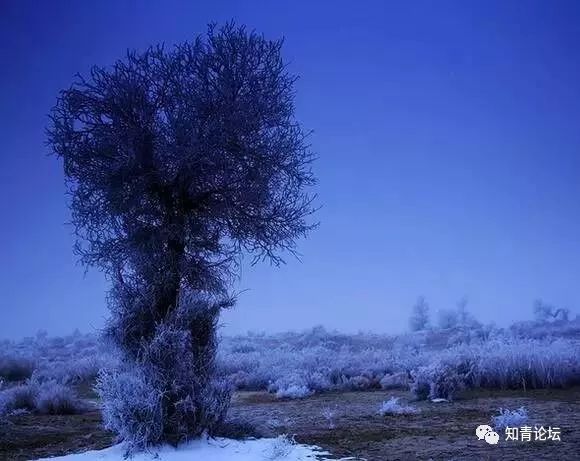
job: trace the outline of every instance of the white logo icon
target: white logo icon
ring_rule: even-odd
[[[488,425],[481,425],[476,428],[476,435],[479,440],[485,440],[489,444],[494,445],[498,444],[499,436],[497,432],[493,431],[492,427]]]
[[[493,445],[494,445],[498,444],[499,438],[499,437],[498,433],[494,431],[491,431],[486,433],[484,438],[487,443]]]
[[[476,435],[480,441],[481,440],[485,438],[486,433],[491,432],[492,432],[492,428],[488,425],[481,425],[476,428]]]

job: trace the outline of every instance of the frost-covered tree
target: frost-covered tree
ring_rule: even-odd
[[[483,326],[481,324],[473,315],[467,308],[468,302],[468,298],[465,296],[458,301],[457,306],[457,323],[460,327],[469,328],[480,328]]]
[[[429,306],[424,297],[420,296],[414,306],[413,305],[411,316],[409,320],[410,326],[411,331],[417,331],[424,330],[428,327],[429,323]]]
[[[290,74],[281,56],[282,41],[271,41],[232,23],[220,28],[210,26],[206,35],[168,49],[160,45],[139,53],[133,51],[110,67],[94,67],[87,77],[80,76],[69,89],[62,91],[50,116],[48,139],[54,153],[63,159],[66,180],[71,198],[72,223],[77,235],[76,251],[84,264],[101,268],[113,283],[109,298],[112,313],[108,332],[123,353],[122,368],[100,379],[109,426],[135,445],[186,438],[214,428],[227,407],[225,385],[216,382],[214,369],[216,320],[221,309],[233,303],[228,291],[243,252],[279,265],[283,251],[294,252],[297,239],[306,235],[314,226],[307,221],[313,210],[313,195],[307,191],[316,182],[310,168],[313,160],[306,133],[294,117],[294,75]]]
[[[557,308],[552,305],[547,303],[540,299],[539,299],[534,302],[534,315],[537,322],[543,323],[552,321],[556,320],[565,321],[569,321],[569,310],[565,308]]]
[[[442,309],[438,311],[438,324],[439,328],[444,329],[455,328],[458,324],[458,313],[456,310],[448,309]]]

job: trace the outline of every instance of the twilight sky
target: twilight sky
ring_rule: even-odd
[[[302,76],[297,86],[297,118],[314,131],[311,141],[320,158],[314,167],[319,180],[320,228],[299,245],[303,263],[290,259],[285,267],[245,266],[238,289],[245,289],[236,308],[223,316],[224,332],[271,331],[306,328],[318,324],[346,331],[368,330],[391,332],[406,330],[409,311],[417,296],[424,294],[434,310],[453,306],[461,296],[468,295],[470,308],[480,320],[504,325],[514,320],[530,318],[532,301],[538,297],[580,313],[580,4],[573,1],[302,1],[155,1],[43,2],[0,0],[0,338],[18,338],[44,328],[51,334],[67,334],[75,328],[88,332],[101,327],[106,314],[104,299],[107,284],[95,269],[85,274],[73,255],[61,161],[47,155],[43,128],[58,91],[71,83],[75,72],[85,73],[92,64],[106,65],[123,56],[127,48],[141,49],[161,41],[171,45],[205,31],[207,22],[234,19],[273,38],[286,37],[285,54],[292,70]]]

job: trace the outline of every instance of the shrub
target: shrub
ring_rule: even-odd
[[[528,419],[528,413],[526,408],[523,406],[516,410],[502,409],[501,407],[499,410],[499,415],[491,417],[492,426],[497,430],[503,430],[507,427],[519,427],[527,423]]]
[[[0,413],[6,415],[11,413],[15,410],[23,409],[31,411],[35,410],[35,387],[29,384],[21,384],[0,392]]]
[[[305,398],[311,395],[312,391],[305,386],[301,385],[292,384],[287,387],[278,389],[276,393],[276,397],[279,398],[298,399]]]
[[[35,408],[38,413],[43,414],[63,415],[70,414],[76,414],[81,413],[87,409],[87,406],[79,399],[71,388],[53,381],[48,381],[36,386],[35,393]]]
[[[465,388],[464,376],[460,375],[455,367],[450,364],[439,362],[427,366],[421,367],[411,372],[413,380],[410,389],[418,400],[441,398],[449,400],[453,400],[457,393]]]
[[[293,438],[289,438],[286,434],[282,434],[272,440],[272,441],[266,450],[264,454],[266,459],[272,460],[276,460],[285,458],[292,453],[296,444],[295,440]]]
[[[0,392],[0,413],[7,414],[12,414],[19,410],[31,411],[42,414],[76,414],[85,411],[87,407],[76,395],[73,389],[53,381],[40,382],[32,381],[28,381],[27,383],[10,388]]]
[[[388,414],[392,415],[415,414],[419,412],[417,408],[412,406],[402,405],[399,402],[400,399],[397,397],[392,397],[387,401],[383,402],[379,410],[379,414],[383,415],[383,416]]]
[[[321,414],[323,418],[325,418],[328,423],[328,428],[333,430],[336,426],[336,418],[338,411],[337,406],[334,407],[336,408],[331,408],[327,407],[322,409]]]
[[[138,367],[109,371],[102,371],[98,378],[96,388],[103,402],[102,412],[106,428],[116,433],[120,439],[128,442],[129,450],[145,446],[153,441],[159,440],[163,431],[163,418],[162,395],[158,389],[147,380],[143,372]]]
[[[114,369],[100,373],[97,388],[104,405],[103,414],[106,426],[118,434],[128,445],[130,451],[165,441],[175,443],[207,433],[211,436],[222,422],[229,406],[231,390],[229,383],[217,374],[214,363],[216,350],[215,325],[221,304],[199,297],[183,297],[177,309],[156,325],[153,336],[148,339],[142,339],[133,356],[125,348],[123,358]],[[137,327],[132,321],[121,316],[113,333],[124,334],[125,322],[130,322],[129,327],[137,331]]]
[[[385,375],[380,381],[381,388],[385,390],[388,389],[405,388],[408,386],[409,382],[408,376],[406,372],[398,372],[400,373],[389,374]]]
[[[0,377],[7,381],[23,381],[31,377],[35,367],[35,363],[30,357],[18,356],[0,355]]]

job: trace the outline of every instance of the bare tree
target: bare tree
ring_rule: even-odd
[[[534,315],[537,322],[544,323],[558,320],[565,321],[569,321],[569,309],[565,308],[557,308],[552,305],[547,303],[540,299],[534,300]]]
[[[409,321],[410,325],[411,331],[416,331],[425,330],[429,325],[429,306],[424,297],[420,296],[417,301],[413,307],[411,316]]]
[[[109,68],[94,67],[87,78],[79,76],[70,89],[62,91],[50,116],[48,140],[53,152],[64,160],[65,175],[71,198],[72,223],[78,236],[76,250],[85,265],[101,267],[114,284],[109,298],[112,314],[109,330],[129,362],[144,369],[156,360],[151,353],[152,344],[159,340],[160,327],[184,329],[194,360],[201,360],[196,370],[210,375],[215,339],[215,320],[221,308],[233,304],[228,291],[243,252],[279,265],[283,251],[295,252],[295,242],[314,227],[306,221],[313,210],[314,196],[306,190],[316,182],[310,168],[313,158],[305,132],[294,116],[294,75],[290,74],[281,57],[282,41],[270,41],[231,23],[221,28],[210,26],[206,35],[170,49],[158,45],[140,53],[132,52]],[[141,435],[147,442],[171,438],[169,434],[177,429],[176,438],[208,429],[200,423],[182,430],[169,423],[177,403],[189,395],[162,390],[163,427],[159,436]],[[154,383],[157,388],[170,384]],[[209,386],[207,379],[200,386]]]

